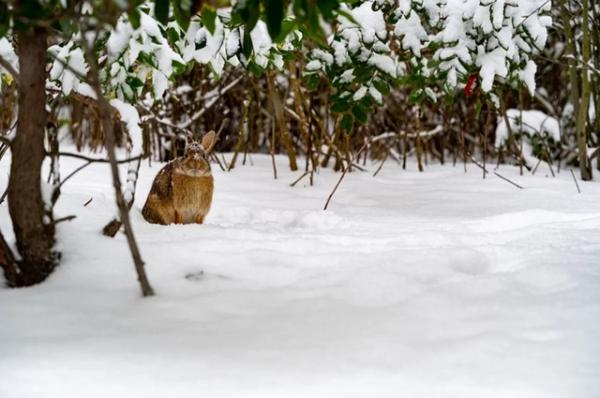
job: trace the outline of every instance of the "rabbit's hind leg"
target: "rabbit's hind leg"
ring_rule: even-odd
[[[168,224],[169,222],[164,218],[160,208],[154,203],[150,199],[145,205],[142,211],[142,215],[147,222],[155,224]]]
[[[174,223],[177,224],[182,224],[183,222],[183,220],[181,214],[176,210],[174,210]]]
[[[204,219],[205,215],[201,214],[198,214],[195,218],[195,223],[198,224],[203,224]]]

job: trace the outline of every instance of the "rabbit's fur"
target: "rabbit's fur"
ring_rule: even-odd
[[[213,193],[213,181],[208,156],[214,145],[216,137],[215,132],[211,131],[203,136],[201,144],[194,142],[188,145],[184,156],[170,162],[162,168],[155,178],[142,212],[143,217],[150,223],[162,224],[166,225],[171,223],[182,224],[196,223],[201,224],[210,209]]]

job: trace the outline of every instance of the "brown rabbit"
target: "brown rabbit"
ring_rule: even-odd
[[[143,216],[148,222],[167,225],[172,223],[181,224],[197,223],[201,225],[210,209],[213,193],[213,179],[209,162],[207,157],[215,143],[216,136],[213,130],[203,136],[201,143],[193,142],[186,147],[185,155],[170,162],[162,168],[155,178],[142,212]]]

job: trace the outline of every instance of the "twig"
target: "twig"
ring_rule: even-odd
[[[520,189],[524,189],[525,188],[516,183],[501,175],[495,171],[494,170],[494,174],[498,177],[502,179]]]
[[[531,175],[535,175],[535,173],[537,170],[537,169],[541,163],[542,161],[542,159],[540,158],[537,163],[535,167],[533,169],[531,173],[533,174]]]
[[[92,202],[93,198],[94,197],[89,197],[91,198],[82,205],[85,207],[86,207]]]
[[[8,137],[1,135],[0,136],[0,142],[1,142],[7,146],[10,147],[10,146],[12,142]]]
[[[76,174],[80,171],[92,164],[93,162],[88,160],[87,162],[77,168],[63,179],[58,186],[58,189],[60,189],[64,184],[67,181]]]
[[[352,158],[351,161],[344,169],[341,175],[332,191],[328,197],[323,209],[324,211],[328,209],[329,204],[336,191],[350,168],[352,164]],[[369,140],[367,140],[358,152],[355,158],[358,158],[362,152],[367,146],[369,142]]]
[[[222,163],[226,165],[228,165],[228,163],[224,155],[225,154],[221,154]],[[225,170],[227,171],[231,171],[231,170],[229,167]]]
[[[8,192],[8,187],[7,187],[4,192],[0,198],[0,204],[2,204],[5,200],[7,196]]]
[[[210,157],[214,159],[219,166],[222,171],[227,171],[224,167],[216,153],[212,153],[211,152]]]
[[[328,198],[324,206],[323,210],[327,210],[328,208],[328,206],[333,196],[337,190],[342,181],[345,176],[347,172],[348,168],[345,168],[332,191],[328,197]]]
[[[64,217],[57,219],[56,218],[53,222],[55,225],[61,222],[68,221],[70,221],[76,218],[76,216],[75,215],[72,215]]]
[[[292,183],[291,182],[290,186],[293,187],[306,176],[309,174],[309,171],[305,171],[303,174]]]
[[[361,166],[354,162],[352,162],[352,167],[354,167],[358,169],[358,170],[362,172],[366,172],[367,170]]]
[[[110,159],[94,158],[89,157],[80,154],[67,152],[59,152],[58,155],[60,156],[71,157],[79,159],[84,160],[91,163],[110,163]],[[114,159],[117,164],[131,163],[131,162],[143,159],[145,157],[143,154],[137,156],[126,159],[118,160]]]
[[[381,163],[380,164],[376,171],[374,172],[373,177],[376,177],[378,174],[382,169],[385,163],[389,156],[389,151],[388,151],[385,156],[385,157]]]
[[[277,178],[277,172],[275,156],[275,123],[273,120],[272,124],[272,128],[271,147],[271,153],[272,165],[275,181]]]
[[[520,189],[524,189],[525,188],[516,183],[494,171],[493,174],[505,181],[508,182],[513,185]],[[483,166],[471,155],[471,160],[473,163],[484,171],[484,173],[489,173],[489,171]]]
[[[210,98],[206,104],[189,119],[185,122],[178,125],[178,128],[183,129],[187,129],[194,122],[198,119],[217,102],[218,99],[237,84],[238,82],[242,80],[243,76],[240,76],[228,85],[223,88],[219,90],[217,94]]]
[[[575,175],[572,168],[570,170],[571,173],[576,186],[579,194],[581,194],[581,191]]]

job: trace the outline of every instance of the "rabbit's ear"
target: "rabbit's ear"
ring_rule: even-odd
[[[207,153],[211,152],[213,148],[216,141],[216,136],[215,132],[211,130],[210,132],[206,134],[202,137],[201,144],[205,151]]]

